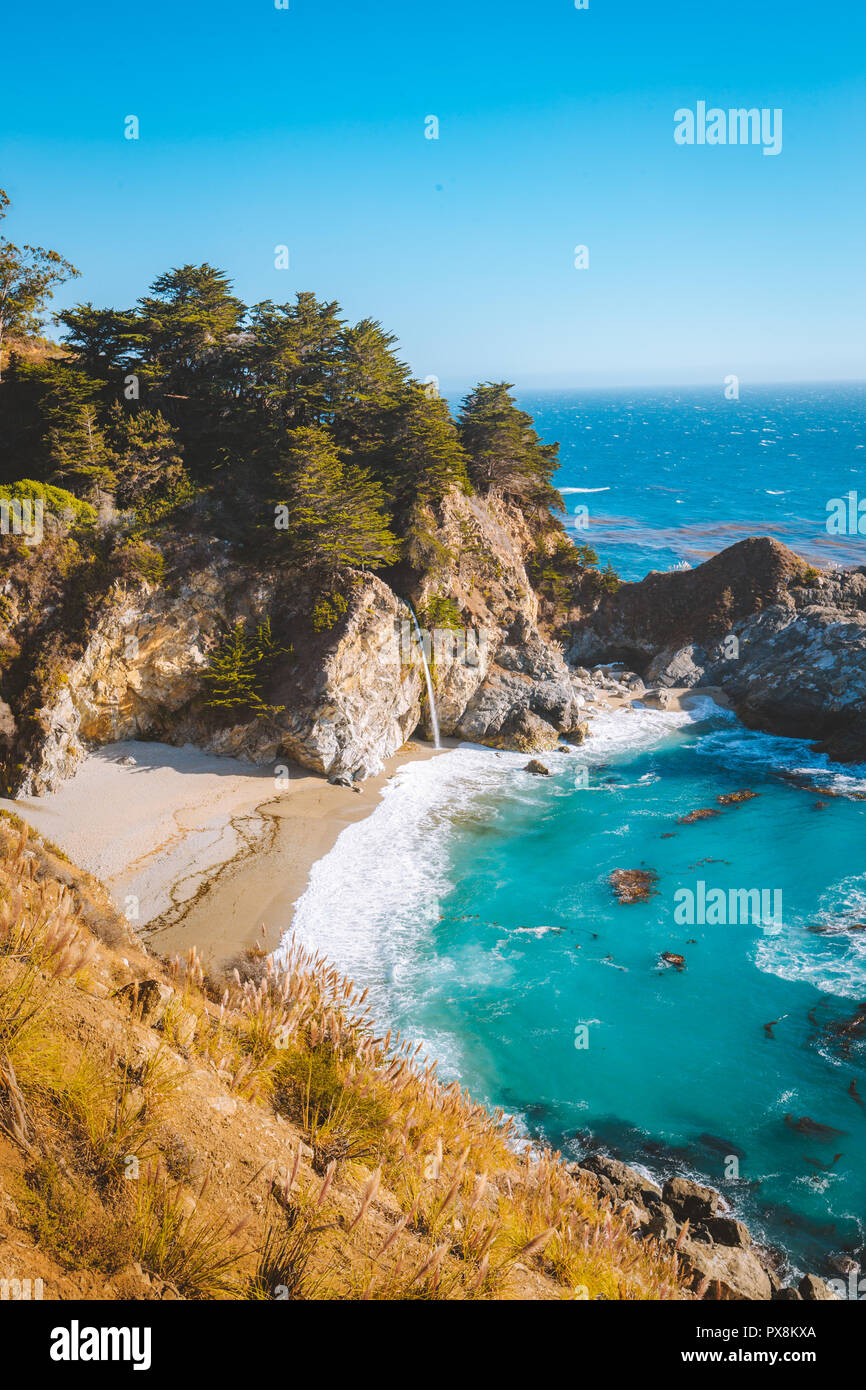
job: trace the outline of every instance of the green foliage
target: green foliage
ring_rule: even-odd
[[[4,429],[0,435],[0,475],[9,480],[21,469],[21,458],[27,458],[28,473],[42,481],[56,481],[63,478],[82,481],[84,469],[109,464],[99,412],[101,385],[65,360],[21,361],[14,354],[2,385]]]
[[[599,557],[589,544],[573,544],[563,532],[552,543],[540,544],[527,561],[527,572],[534,588],[551,604],[556,612],[562,613],[575,604],[595,600],[602,592],[614,592],[621,582],[609,563],[603,571],[599,569]]]
[[[464,625],[460,609],[454,599],[448,596],[431,596],[424,604],[418,607],[416,614],[420,626],[426,630],[444,629],[461,630]]]
[[[137,307],[137,332],[143,347],[142,356],[146,364],[148,377],[158,375],[175,391],[190,385],[200,371],[206,372],[218,349],[225,346],[230,335],[240,329],[245,307],[231,292],[230,282],[224,273],[205,263],[199,266],[188,264],[159,275],[151,288],[151,293],[140,300]]]
[[[374,568],[396,561],[400,550],[389,525],[381,487],[366,470],[343,463],[327,432],[317,427],[304,427],[291,431],[276,480],[283,490],[275,500],[277,530],[289,531],[292,553],[298,561],[333,573],[346,566]]]
[[[76,1270],[94,1270],[111,1276],[130,1263],[133,1253],[132,1234],[123,1224],[111,1221],[103,1207],[96,1203],[83,1184],[71,1180],[53,1157],[37,1157],[26,1171],[24,1187],[19,1198],[20,1208],[30,1230],[38,1245],[51,1253],[64,1268]]]
[[[318,595],[312,610],[312,625],[315,631],[320,632],[332,630],[348,610],[348,600],[341,592],[329,591]]]
[[[245,709],[261,717],[278,713],[284,707],[271,705],[263,699],[262,690],[280,656],[290,654],[290,649],[280,647],[272,637],[270,617],[258,624],[253,634],[248,633],[243,622],[236,623],[211,656],[208,668],[202,675],[211,692],[205,703],[210,707],[225,709]]]
[[[0,481],[14,482],[26,457],[29,477],[49,485],[60,482],[78,497],[99,504],[109,497],[121,512],[120,526],[140,537],[183,519],[188,526],[251,548],[276,541],[288,563],[318,571],[320,593],[334,594],[336,576],[347,567],[378,568],[404,561],[427,573],[444,572],[455,558],[441,540],[439,506],[450,491],[496,490],[520,507],[536,539],[550,534],[551,510],[563,505],[552,484],[558,446],[541,443],[529,415],[517,408],[507,383],[480,383],[464,400],[458,424],[435,391],[415,380],[397,354],[396,338],[371,317],[348,325],[338,304],[303,291],[286,303],[243,304],[224,272],[206,263],[181,265],[161,274],[134,306],[119,308],[80,303],[55,315],[64,337],[64,355],[13,354],[0,391]],[[52,253],[0,244],[0,320],[20,333],[32,332],[35,313],[58,282],[75,270]],[[315,622],[337,621],[331,600],[320,603]],[[0,192],[0,217],[8,201]]]
[[[311,292],[297,294],[297,303],[278,306],[269,301],[256,305],[251,313],[251,334],[242,354],[246,368],[254,376],[262,403],[271,422],[282,432],[294,426],[315,426],[332,419],[345,369],[342,347],[342,323],[336,302],[320,303]]]
[[[171,491],[184,476],[182,453],[175,432],[160,412],[145,409],[129,410],[114,402],[108,412],[109,437],[117,486],[117,501],[119,506],[135,506],[157,494]]]
[[[543,445],[533,427],[532,418],[516,406],[508,383],[481,383],[464,399],[458,425],[461,442],[470,459],[469,476],[477,490],[486,491],[496,488],[506,495],[540,507],[564,510],[564,505],[551,480],[557,468],[558,445]]]
[[[601,586],[605,592],[615,593],[621,585],[622,581],[615,571],[611,562],[609,562],[601,573]]]
[[[0,484],[0,498],[8,500],[41,500],[46,513],[50,513],[60,518],[69,518],[73,525],[89,527],[96,523],[96,513],[93,507],[74,496],[71,492],[30,479],[23,479],[7,484]]]
[[[135,508],[135,521],[132,534],[147,534],[158,529],[167,522],[174,519],[176,513],[191,505],[197,496],[196,489],[182,469],[175,478],[147,498]]]
[[[374,464],[402,513],[410,505],[436,503],[454,486],[467,493],[471,491],[468,473],[468,462],[446,402],[413,383],[402,391],[387,416],[385,441]]]
[[[72,309],[63,311],[55,316],[56,322],[66,328],[65,338],[82,370],[90,376],[103,378],[120,371],[127,365],[143,340],[135,313],[131,310],[97,309],[88,301]]]
[[[153,586],[159,584],[164,577],[165,563],[162,554],[152,546],[140,539],[131,537],[118,547],[114,557],[123,575],[144,580]]]
[[[13,331],[22,334],[36,334],[41,326],[41,312],[56,287],[67,280],[78,276],[80,272],[57,252],[26,244],[19,246],[0,236],[0,350],[5,335]],[[0,221],[5,218],[10,201],[4,190],[0,188]]]

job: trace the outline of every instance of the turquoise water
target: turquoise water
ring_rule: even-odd
[[[684,1171],[719,1186],[742,1215],[801,1268],[824,1269],[828,1253],[861,1249],[866,1208],[866,1112],[847,1092],[853,1080],[866,1100],[863,1047],[844,1048],[830,1028],[866,999],[866,932],[807,929],[866,921],[866,866],[861,858],[866,802],[815,790],[860,791],[865,770],[835,767],[800,743],[748,732],[704,698],[690,716],[630,710],[596,718],[593,740],[573,754],[549,754],[550,780],[524,774],[525,757],[467,748],[401,770],[374,815],[344,832],[333,853],[317,865],[294,926],[370,988],[378,1015],[426,1045],[446,1077],[458,1076],[473,1093],[516,1114],[527,1136],[548,1140],[575,1158],[597,1143],[657,1173]],[[710,887],[782,890],[781,925],[678,925],[674,893],[701,880]],[[620,905],[608,881],[613,869],[642,867],[658,873],[657,894],[644,904]],[[678,817],[745,787],[760,795],[707,821],[682,826]],[[785,1115],[841,1131],[809,1137],[786,1124]],[[685,956],[682,972],[659,963],[662,950]],[[574,1046],[578,1026],[587,1027],[588,1048]]]

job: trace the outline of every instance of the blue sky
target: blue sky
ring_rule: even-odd
[[[396,333],[413,371],[448,384],[506,377],[521,386],[710,382],[736,372],[743,382],[866,377],[864,265],[866,113],[866,7],[849,0],[732,0],[716,5],[595,0],[582,12],[569,0],[430,0],[292,0],[286,12],[267,0],[149,0],[130,6],[44,0],[38,7],[15,6],[6,16],[0,181],[14,201],[5,234],[54,246],[84,272],[54,303],[130,304],[169,266],[205,259],[229,272],[244,300],[288,300],[301,288],[338,300],[352,319],[371,314]],[[755,147],[679,147],[673,141],[674,111],[703,100],[712,105],[783,108],[783,150],[776,158]],[[274,269],[274,246],[290,247],[290,269]],[[140,119],[140,140],[123,139],[124,117]],[[589,270],[573,268],[575,245],[589,246]],[[423,136],[428,114],[440,119],[439,140]]]

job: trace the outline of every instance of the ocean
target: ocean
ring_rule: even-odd
[[[557,481],[568,509],[566,519],[578,541],[591,543],[604,565],[610,561],[623,579],[637,580],[650,571],[697,565],[724,547],[752,535],[769,535],[791,546],[816,566],[859,564],[866,556],[864,538],[827,535],[827,502],[860,487],[866,497],[866,457],[862,426],[866,410],[866,384],[740,387],[739,400],[726,400],[722,387],[669,390],[516,393],[520,406],[532,414],[542,439],[560,441],[560,470]]]
[[[348,827],[314,870],[291,927],[300,939],[324,952],[369,991],[376,1019],[421,1042],[447,1081],[457,1077],[476,1097],[512,1112],[527,1140],[547,1141],[574,1159],[599,1146],[657,1176],[678,1171],[718,1187],[756,1235],[785,1251],[794,1270],[830,1273],[828,1255],[862,1251],[866,1238],[866,1045],[846,1025],[866,998],[866,768],[834,765],[803,742],[752,732],[704,696],[686,713],[637,708],[597,715],[590,741],[571,752],[545,755],[549,779],[525,773],[526,756],[469,746],[399,770],[372,816]],[[743,535],[770,533],[820,562],[856,563],[862,541],[837,539],[838,557],[824,529],[826,500],[857,487],[863,387],[767,389],[728,403],[708,392],[551,394],[521,399],[544,437],[562,442],[562,483],[567,501],[589,498],[591,525],[582,535],[627,578],[700,560]],[[682,903],[702,901],[714,890],[764,890],[780,910],[765,920],[686,920]],[[647,902],[618,903],[609,882],[613,870],[641,868],[658,876]],[[721,807],[717,798],[746,788],[754,797]],[[706,806],[720,813],[688,824],[679,818]],[[684,957],[682,969],[663,964],[663,951]]]

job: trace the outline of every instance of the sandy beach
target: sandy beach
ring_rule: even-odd
[[[385,771],[354,789],[335,785],[294,765],[286,782],[276,785],[272,770],[191,748],[133,741],[105,746],[87,756],[71,779],[49,795],[16,800],[0,799],[0,807],[17,814],[76,863],[102,881],[114,901],[153,949],[168,957],[195,945],[205,960],[217,965],[256,943],[273,950],[291,923],[294,904],[305,890],[311,866],[331,849],[342,829],[373,811],[388,779],[404,763],[437,755],[433,746],[414,741],[388,761]]]
[[[414,740],[390,760],[382,773],[353,788],[332,785],[324,778],[292,765],[288,779],[277,785],[272,769],[202,752],[197,748],[136,741],[107,745],[89,754],[72,778],[51,794],[17,800],[0,799],[0,807],[14,812],[105,885],[115,903],[154,950],[167,958],[195,946],[207,963],[223,964],[254,944],[272,951],[291,925],[295,904],[305,890],[312,865],[330,851],[342,830],[375,809],[387,780],[405,763],[440,755],[431,745]],[[665,696],[665,708],[677,709],[703,694],[727,704],[720,691],[673,688]],[[627,706],[630,700],[606,695],[593,704],[593,713]],[[459,741],[444,739],[442,755]]]

